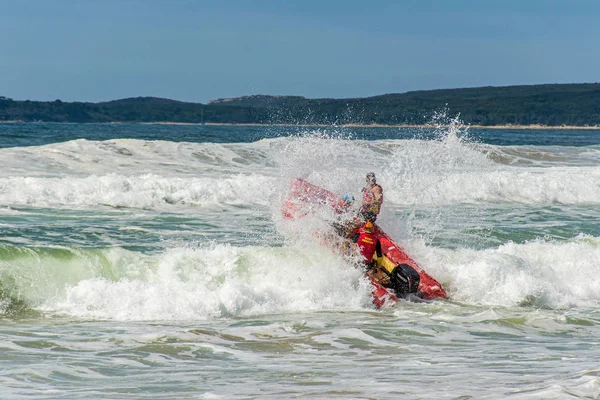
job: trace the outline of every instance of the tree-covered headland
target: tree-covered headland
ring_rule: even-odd
[[[19,101],[0,96],[0,121],[89,122],[164,122],[191,123],[274,124],[370,124],[392,125],[405,124],[418,125],[430,123],[434,114],[444,109],[451,115],[460,114],[460,119],[466,124],[489,126],[499,125],[600,126],[600,83],[560,84],[432,90],[380,95],[366,98],[332,99],[309,99],[297,96],[276,96],[256,95],[214,100],[207,104],[183,102],[153,97],[138,97],[99,103],[51,101]]]

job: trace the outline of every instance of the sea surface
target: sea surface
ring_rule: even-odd
[[[264,127],[185,125],[0,123],[0,399],[600,399],[600,130],[472,130],[455,121],[449,125],[428,129],[315,127]],[[298,176],[335,192],[359,196],[366,172],[375,172],[386,196],[378,224],[447,289],[450,299],[425,302],[404,301],[379,311],[372,306],[369,287],[358,267],[316,241],[315,232],[329,225],[329,214],[322,210],[297,221],[284,220],[280,210],[291,180]]]

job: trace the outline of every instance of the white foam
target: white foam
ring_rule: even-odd
[[[393,184],[386,187],[386,199],[398,204],[444,205],[466,203],[510,203],[533,204],[592,204],[600,202],[600,167],[549,168],[523,170],[518,168],[505,167],[493,170],[481,171],[448,171],[442,174],[424,172],[413,174],[409,177],[395,180]]]
[[[552,160],[543,166],[522,163],[496,162],[499,153],[512,158],[508,149],[466,142],[450,132],[439,140],[387,140],[371,141],[349,140],[315,131],[300,137],[279,138],[244,144],[180,143],[123,139],[100,142],[81,140],[36,147],[0,149],[0,207],[19,205],[48,206],[61,205],[91,207],[106,205],[117,207],[155,208],[170,204],[197,206],[204,204],[280,204],[291,178],[300,177],[338,193],[351,193],[358,197],[367,171],[374,171],[384,188],[386,202],[398,205],[444,205],[466,203],[497,202],[532,204],[594,204],[600,201],[600,167],[591,162],[600,158],[599,151],[578,152],[572,158],[567,152],[561,160],[561,149],[553,149],[552,157],[545,155],[542,147],[527,150],[538,157]],[[585,153],[587,162],[575,166],[572,160]],[[516,157],[523,157],[523,149]]]
[[[450,250],[428,248],[417,251],[415,255],[432,275],[437,277],[446,287],[453,300],[473,304],[512,306],[516,305],[539,306],[554,308],[577,307],[597,307],[600,303],[600,239],[581,235],[568,242],[547,241],[540,239],[522,244],[509,242],[496,248],[483,250],[464,249]]]
[[[42,207],[67,205],[68,206],[103,206],[139,208],[158,208],[171,205],[188,206],[200,206],[210,204],[252,204],[267,205],[271,193],[270,178],[258,175],[239,175],[218,178],[204,177],[167,177],[150,174],[127,176],[116,174],[108,174],[99,176],[52,178],[54,177],[28,177],[0,178],[0,205],[19,206],[25,205]]]
[[[190,320],[324,310],[372,309],[370,289],[360,270],[325,247],[316,245],[314,237],[312,243],[307,239],[292,246],[276,247],[238,247],[220,244],[169,248],[158,254],[147,255],[114,247],[106,250],[48,249],[20,249],[18,255],[0,263],[0,269],[27,302],[47,312],[81,318],[125,320]],[[551,308],[594,307],[600,306],[600,239],[582,235],[568,242],[537,240],[522,244],[509,243],[487,250],[461,249],[451,250],[426,246],[418,241],[407,242],[407,251],[423,268],[444,285],[452,301],[466,304],[508,307],[518,306]]]
[[[131,265],[127,265],[126,258],[113,260],[113,267],[119,265],[121,278],[117,280],[102,276],[82,280],[73,285],[68,285],[65,296],[47,301],[44,307],[48,311],[77,317],[122,320],[188,320],[259,314],[328,309],[344,309],[370,306],[367,284],[361,283],[361,273],[327,250],[319,249],[309,252],[305,249],[285,248],[261,248],[251,247],[239,248],[221,245],[216,245],[209,248],[177,248],[168,250],[156,257],[130,259]]]
[[[247,172],[269,169],[266,144],[231,144],[171,142],[167,141],[149,141],[130,139],[119,139],[104,141],[90,141],[82,139],[65,142],[33,147],[21,147],[0,149],[2,167],[0,176],[28,176],[99,175],[111,173],[130,175],[150,173],[181,176],[202,174],[212,176],[233,171],[243,171]]]

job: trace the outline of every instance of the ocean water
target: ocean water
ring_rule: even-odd
[[[0,125],[0,398],[5,399],[368,399],[600,399],[600,131],[474,130],[458,125],[429,129],[310,127],[239,127],[217,126],[28,123]],[[323,210],[295,223],[282,218],[280,209],[291,179],[299,176],[335,192],[358,195],[368,171],[375,171],[386,198],[378,224],[448,290],[449,300],[400,303],[379,311],[372,306],[368,284],[354,265],[315,241],[314,232],[326,226],[328,214]]]

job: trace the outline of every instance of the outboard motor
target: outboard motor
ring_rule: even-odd
[[[420,281],[420,276],[418,272],[408,264],[398,264],[393,270],[389,277],[393,288],[399,297],[405,297],[409,294],[418,292],[418,288]]]

